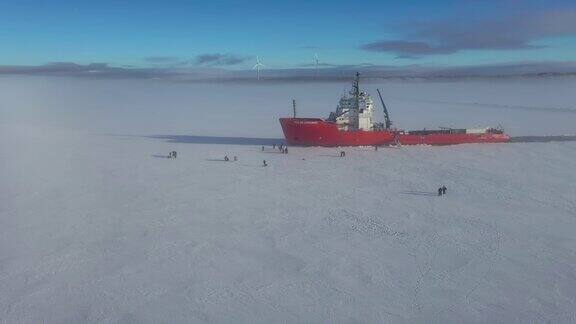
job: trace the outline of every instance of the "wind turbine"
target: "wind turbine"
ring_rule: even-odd
[[[314,56],[315,72],[317,78],[318,76],[318,72],[319,62],[319,58],[317,53],[315,53]]]
[[[259,57],[257,55],[256,59],[256,63],[253,67],[257,72],[257,78],[259,81],[260,77],[260,68],[265,66],[259,61]]]

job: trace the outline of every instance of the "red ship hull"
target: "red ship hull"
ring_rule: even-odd
[[[394,142],[395,132],[386,130],[378,131],[343,131],[339,130],[336,124],[319,118],[280,118],[280,122],[288,145],[301,146],[324,146],[328,147],[341,146],[365,146],[386,145]]]
[[[280,122],[288,145],[299,146],[324,146],[328,147],[341,146],[374,146],[395,144],[408,145],[451,145],[469,143],[504,143],[510,141],[510,136],[500,132],[472,133],[459,132],[455,133],[443,130],[407,132],[400,130],[360,131],[343,131],[339,130],[336,124],[319,118],[280,118]]]
[[[395,137],[395,142],[404,145],[451,145],[469,143],[504,143],[510,141],[510,136],[505,134],[490,133],[474,134],[428,134],[424,135],[404,134],[400,133]]]

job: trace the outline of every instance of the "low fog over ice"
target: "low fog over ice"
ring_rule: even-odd
[[[326,117],[335,107],[341,94],[350,89],[351,82],[316,83],[312,82],[247,83],[177,83],[158,80],[94,80],[40,77],[0,77],[2,123],[34,123],[41,126],[81,129],[87,131],[147,135],[177,132],[185,134],[223,136],[282,137],[277,117],[292,115],[291,100],[296,98],[300,117]],[[374,97],[378,119],[382,117],[381,106],[376,95],[376,87],[381,90],[396,128],[477,127],[502,125],[512,136],[529,135],[552,135],[574,133],[574,121],[576,117],[576,77],[500,80],[454,81],[449,82],[431,81],[369,81],[361,85]]]
[[[576,142],[476,144],[445,147],[347,148],[346,158],[340,159],[336,148],[290,148],[289,155],[279,154],[269,146],[261,153],[259,142],[237,138],[266,138],[265,144],[283,138],[277,118],[291,114],[291,98],[297,99],[299,115],[325,118],[351,83],[178,83],[155,80],[96,80],[38,77],[0,77],[0,323],[52,323],[107,322],[138,323],[303,323],[397,323],[576,322]],[[398,81],[366,82],[363,87],[374,96],[380,87],[397,128],[503,126],[512,136],[576,134],[576,78],[447,81]],[[177,136],[210,136],[190,144]],[[434,192],[440,185],[448,186],[448,195],[439,198]],[[240,157],[238,162],[221,162],[225,154]],[[163,158],[171,150],[178,150],[178,159]]]

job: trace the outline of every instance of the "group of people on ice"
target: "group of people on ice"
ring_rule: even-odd
[[[441,196],[446,194],[447,189],[445,185],[441,186],[443,187],[438,188],[438,196]]]
[[[279,144],[278,146],[278,150],[283,154],[288,154],[288,148],[284,146],[282,145],[284,144]],[[263,151],[265,150],[265,146],[263,144],[261,147],[261,151]],[[276,144],[273,144],[273,148],[275,151],[276,147]]]
[[[438,196],[442,196],[446,194],[447,190],[447,188],[444,184],[443,186],[438,188]],[[288,148],[284,146],[280,143],[278,146],[279,151],[283,154],[288,154]],[[167,157],[170,158],[177,158],[177,152],[175,151],[170,151]],[[344,157],[346,156],[346,152],[344,151],[340,151],[340,157]],[[263,160],[262,166],[267,168],[268,164],[267,161]],[[224,157],[224,161],[228,162],[230,159],[227,154]],[[237,156],[233,156],[233,161],[238,161],[238,157]],[[260,149],[264,152],[265,148],[263,145]],[[276,149],[276,144],[273,144],[273,149]]]
[[[443,186],[438,188],[438,196],[442,196],[447,194],[447,188],[444,184]],[[288,148],[284,146],[280,143],[278,146],[279,151],[283,154],[288,154]],[[175,151],[170,151],[167,157],[173,159],[177,158],[177,152]],[[346,156],[346,152],[342,150],[341,152],[340,150],[340,157],[344,157]],[[267,161],[263,160],[262,166],[267,168],[268,164]],[[224,161],[228,162],[230,159],[227,154],[224,157]],[[238,157],[237,156],[233,156],[233,161],[238,161]],[[264,152],[265,148],[263,145],[260,149]],[[273,144],[273,149],[276,149],[276,144]],[[377,150],[376,146],[374,150]]]

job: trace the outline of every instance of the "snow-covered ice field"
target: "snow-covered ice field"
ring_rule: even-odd
[[[1,77],[0,86],[0,323],[453,323],[571,323],[576,322],[576,142],[467,145],[444,147],[346,148],[347,158],[338,158],[338,149],[289,147],[289,155],[278,154],[269,146],[261,153],[258,137],[268,144],[282,137],[276,117],[291,114],[290,99],[296,97],[301,115],[326,117],[348,84],[179,84],[157,81]],[[486,126],[502,123],[513,136],[576,134],[576,78],[530,80],[437,82],[383,82],[364,85],[371,94],[381,87],[397,127]],[[434,192],[440,185],[448,186],[448,195],[439,198]],[[221,162],[225,154],[238,156],[238,162]],[[178,151],[178,159],[162,158],[171,150]],[[264,158],[270,166],[260,167]]]

